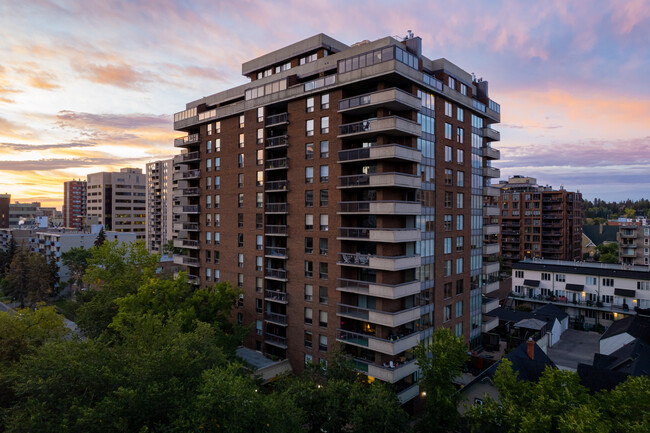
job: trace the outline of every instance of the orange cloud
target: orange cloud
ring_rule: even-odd
[[[139,89],[145,83],[152,81],[151,75],[139,72],[127,65],[123,64],[116,65],[110,64],[101,66],[101,65],[88,64],[86,65],[75,65],[76,69],[80,72],[84,78],[96,83],[111,85],[128,89]]]

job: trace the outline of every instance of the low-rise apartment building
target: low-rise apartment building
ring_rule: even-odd
[[[626,224],[620,226],[617,238],[619,245],[619,259],[622,264],[631,265],[650,266],[650,226],[647,225],[643,226],[635,224]]]

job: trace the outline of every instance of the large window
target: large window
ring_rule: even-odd
[[[309,136],[313,136],[314,134],[314,120],[312,119],[308,119],[310,120],[306,120],[306,135]]]

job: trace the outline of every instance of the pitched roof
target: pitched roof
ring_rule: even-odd
[[[553,304],[546,304],[539,308],[534,311],[535,318],[542,320],[548,321],[552,318],[557,318],[560,322],[567,318],[569,315],[560,308]]]
[[[624,381],[629,376],[639,376],[643,375],[648,376],[650,369],[650,346],[644,343],[640,339],[636,339],[631,343],[626,345],[609,355],[595,354],[594,356],[593,365],[578,364],[578,373],[582,384],[594,392],[604,389],[612,389],[620,383]]]
[[[650,317],[636,315],[626,317],[623,319],[615,321],[612,324],[601,337],[601,340],[614,336],[627,333],[633,337],[637,338],[646,344],[650,345]]]
[[[568,314],[558,307],[552,304],[547,304],[532,312],[518,311],[502,307],[496,308],[488,314],[493,317],[498,317],[500,321],[511,322],[515,323],[525,319],[534,319],[541,320],[547,323],[556,319],[561,322],[568,317]]]
[[[601,244],[607,241],[617,242],[617,235],[619,230],[619,226],[614,226],[602,225],[602,234],[600,231],[600,227],[597,225],[582,225],[583,234],[585,235],[594,243],[597,245]]]

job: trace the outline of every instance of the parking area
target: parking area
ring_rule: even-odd
[[[592,364],[594,354],[599,352],[599,341],[601,334],[594,332],[588,332],[569,329],[562,334],[561,340],[553,347],[548,349],[547,354],[555,363],[558,367],[571,370],[576,370],[578,363]]]

